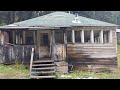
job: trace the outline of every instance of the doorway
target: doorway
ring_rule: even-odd
[[[49,32],[40,32],[40,37],[39,41],[40,39],[40,44],[39,57],[42,58],[50,58],[50,38],[49,38],[50,36]]]

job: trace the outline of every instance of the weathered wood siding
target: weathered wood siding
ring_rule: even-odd
[[[17,61],[22,63],[25,64],[29,64],[30,62],[31,53],[32,47],[35,47],[32,45],[17,45],[19,46],[15,45],[17,46],[0,46],[0,63],[7,64],[13,64],[17,62]]]
[[[71,64],[75,67],[72,69],[86,69],[90,68],[94,69],[101,68],[112,68],[117,67],[117,54],[116,50],[117,52],[116,42],[117,44],[116,39],[116,33],[114,29],[112,32],[112,43],[100,44],[101,43],[95,44],[86,44],[88,43],[80,44],[81,43],[77,44],[76,43],[74,44],[68,44],[67,47],[67,57],[69,64]]]
[[[68,45],[67,48],[67,57],[69,61],[69,63],[71,63],[76,66],[87,67],[89,66],[87,65],[93,65],[91,66],[95,65],[99,65],[110,66],[115,66],[116,68],[117,64],[117,59],[116,52],[116,48],[115,46],[111,44],[107,44],[101,45],[100,44],[96,45],[92,44],[94,45],[89,44],[79,45],[75,44],[77,45]]]
[[[62,44],[56,44],[52,46],[52,52],[50,53],[54,54],[51,56],[53,56],[55,61],[65,61],[66,59],[66,45]]]

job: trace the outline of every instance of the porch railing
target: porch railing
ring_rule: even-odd
[[[31,49],[36,47],[33,45],[0,45],[0,63],[7,64],[12,64],[18,62],[25,64],[29,64],[30,63],[31,53]]]

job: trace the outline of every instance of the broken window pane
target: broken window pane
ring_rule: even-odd
[[[94,30],[94,43],[100,43],[100,30]]]

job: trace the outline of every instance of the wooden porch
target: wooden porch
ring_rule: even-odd
[[[59,62],[66,61],[66,50],[67,42],[66,33],[65,29],[61,29],[61,32],[63,36],[60,38],[62,38],[62,42],[60,41],[62,43],[57,43],[55,39],[55,33],[60,30],[52,29],[38,30],[33,29],[33,30],[20,29],[22,30],[12,29],[10,30],[1,30],[1,40],[0,51],[0,55],[1,63],[8,64],[13,64],[17,62],[17,61],[24,64],[30,65],[30,61],[32,48],[35,48],[34,55],[34,60],[44,60],[46,59],[53,60],[57,63]]]

